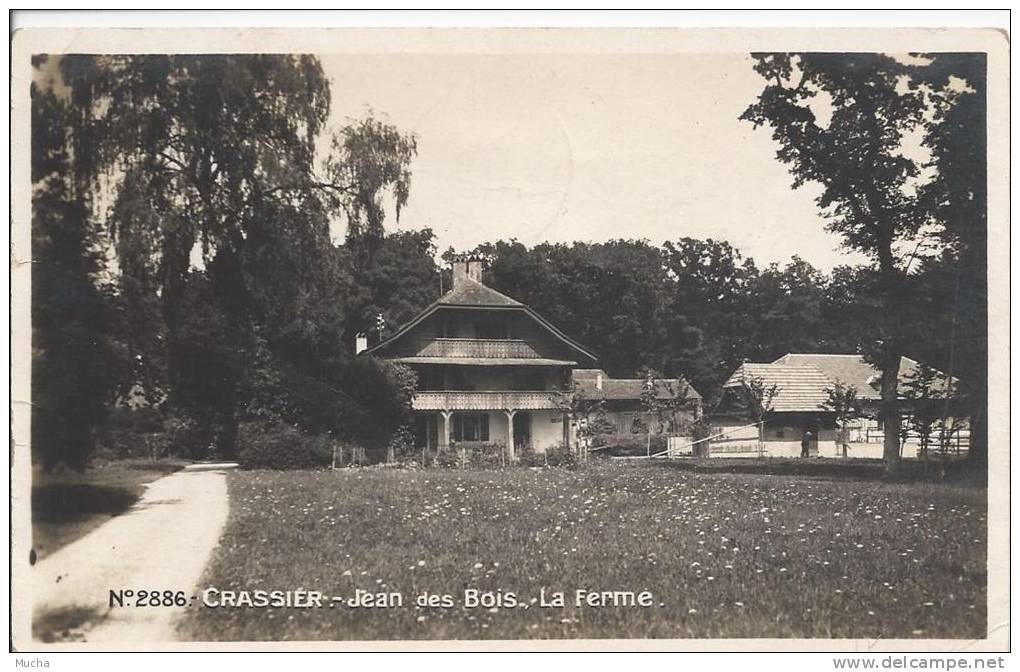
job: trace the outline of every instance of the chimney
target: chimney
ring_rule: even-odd
[[[453,285],[454,289],[460,286],[467,277],[479,283],[482,283],[482,270],[485,258],[480,255],[470,254],[459,254],[454,256],[452,261],[453,279]]]
[[[601,371],[596,374],[596,390],[603,390],[603,376]]]
[[[356,346],[355,344],[356,355],[359,354],[368,348],[368,342],[367,335],[363,333],[358,333],[356,336]]]

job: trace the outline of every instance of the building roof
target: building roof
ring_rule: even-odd
[[[766,386],[775,385],[779,388],[771,409],[777,412],[817,412],[825,410],[822,404],[827,400],[826,390],[838,381],[856,388],[859,400],[876,401],[881,397],[879,385],[880,371],[866,361],[862,355],[850,354],[815,354],[789,353],[771,363],[743,363],[723,385],[724,389],[739,386],[744,379],[760,378]],[[903,356],[900,368],[900,385],[919,367],[918,362]]]
[[[824,410],[822,403],[828,398],[824,390],[833,383],[822,371],[808,364],[750,363],[743,363],[723,385],[723,389],[739,387],[743,381],[755,378],[761,379],[766,386],[776,385],[778,389],[776,396],[772,400],[772,410],[776,412],[816,412]]]
[[[465,277],[460,279],[456,286],[427,307],[420,313],[402,326],[392,335],[360,353],[367,355],[376,353],[398,340],[406,333],[433,313],[443,308],[506,310],[522,311],[526,313],[554,336],[584,358],[588,362],[594,363],[598,359],[597,355],[569,337],[529,307],[473,279]],[[433,357],[429,363],[437,363]],[[459,363],[464,363],[463,357]]]
[[[776,360],[773,364],[813,366],[827,376],[831,382],[839,381],[857,389],[858,398],[866,400],[880,400],[880,371],[866,361],[861,354],[823,354],[789,353]],[[901,386],[912,376],[919,366],[918,362],[908,357],[902,357],[899,372],[899,382]],[[944,380],[944,375],[940,372],[938,377]]]
[[[618,379],[610,378],[602,369],[575,369],[572,373],[574,382],[578,383],[579,388],[592,397],[601,397],[607,400],[639,400],[646,381],[640,378],[630,379]],[[658,398],[668,398],[670,394],[667,385],[672,387],[674,391],[679,390],[685,384],[683,379],[678,378],[658,379],[661,384],[656,387]],[[687,384],[687,397],[691,400],[701,400],[701,395],[691,386]],[[600,373],[602,377],[602,389],[598,390],[598,377]]]
[[[452,306],[498,307],[505,307],[509,306],[520,307],[525,305],[471,278],[465,277],[460,280],[455,287],[443,295],[436,303],[437,305]]]

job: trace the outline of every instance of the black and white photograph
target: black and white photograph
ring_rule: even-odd
[[[798,651],[1005,651],[1009,648],[1008,35],[996,30],[750,30],[354,28],[224,31],[90,29],[15,33],[12,54],[12,652],[394,648],[721,649]]]

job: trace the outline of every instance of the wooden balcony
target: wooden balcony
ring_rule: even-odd
[[[536,359],[542,357],[531,342],[517,339],[484,339],[462,338],[436,338],[432,339],[419,339],[416,343],[416,357],[455,358],[512,359]]]
[[[413,410],[424,411],[510,410],[552,410],[557,409],[554,392],[546,391],[421,391],[416,393],[412,404]]]

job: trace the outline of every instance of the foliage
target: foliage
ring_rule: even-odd
[[[551,467],[564,467],[568,469],[576,469],[581,463],[578,454],[567,446],[560,444],[547,447],[542,456],[544,464]]]
[[[665,431],[672,431],[679,426],[682,411],[691,409],[690,385],[682,379],[676,380],[662,378],[660,373],[654,369],[646,368],[641,373],[645,381],[640,397],[640,403],[645,412],[656,419],[658,426],[657,430],[660,434]]]
[[[908,66],[884,54],[756,53],[754,69],[767,83],[756,101],[740,117],[758,126],[769,126],[779,147],[775,157],[790,168],[794,189],[812,181],[823,188],[816,202],[827,221],[826,229],[842,236],[845,244],[870,256],[877,265],[882,310],[876,317],[878,340],[864,351],[882,371],[881,402],[885,431],[884,452],[888,474],[898,468],[900,419],[897,390],[899,367],[906,336],[903,322],[905,277],[912,261],[931,241],[925,239],[926,214],[914,182],[921,177],[922,167],[906,148],[905,138],[922,126],[928,107],[924,94],[915,87],[903,87],[909,76]]]
[[[397,221],[409,197],[411,174],[409,165],[417,152],[417,141],[414,135],[405,135],[392,125],[376,118],[371,112],[365,118],[348,124],[332,137],[330,153],[326,163],[326,173],[330,182],[329,192],[346,215],[349,241],[367,238],[383,238],[385,213],[382,199],[385,191],[392,191]]]
[[[621,377],[632,374],[643,366],[661,367],[667,339],[663,290],[666,278],[659,251],[646,241],[616,240],[604,243],[540,244],[530,250],[516,240],[479,245],[474,251],[491,259],[485,278],[488,285],[527,304],[540,314],[554,320],[558,328],[599,353],[601,366],[612,376]]]
[[[347,321],[345,341],[351,343],[358,332],[368,334],[376,340],[389,336],[399,327],[409,321],[439,296],[439,275],[434,258],[434,234],[429,228],[418,231],[405,231],[392,233],[380,240],[371,258],[361,261],[355,270],[350,295],[347,299],[346,317]],[[347,243],[343,249],[347,257],[356,256],[357,245]]]
[[[62,464],[77,470],[84,469],[95,447],[96,437],[115,392],[117,371],[125,366],[113,340],[114,300],[108,288],[100,287],[98,277],[103,266],[96,251],[97,233],[87,220],[91,201],[87,187],[74,171],[73,156],[83,148],[79,134],[75,132],[73,111],[51,91],[40,89],[33,83],[31,90],[32,122],[32,250],[19,263],[31,263],[32,287],[32,417],[31,436],[34,457],[49,471]]]
[[[768,419],[772,412],[774,400],[782,389],[776,384],[767,384],[761,377],[744,375],[739,382],[739,386],[735,390],[737,404],[760,424]]]
[[[278,470],[323,468],[331,465],[333,442],[326,436],[316,436],[304,434],[296,428],[285,424],[274,425],[251,423],[242,423],[239,433],[239,464],[244,469],[274,469]]]
[[[125,407],[115,407],[110,412],[97,441],[97,455],[120,459],[129,458],[147,458],[155,460],[165,457],[172,457],[176,447],[172,442],[161,412],[151,407],[141,407],[136,409]]]
[[[567,416],[568,420],[576,425],[576,433],[579,439],[590,440],[599,434],[604,427],[605,399],[601,396],[590,396],[578,382],[574,381],[569,388],[554,391],[552,399],[554,406]]]
[[[645,241],[613,240],[597,244],[541,244],[530,248],[515,240],[482,244],[475,249],[490,258],[485,280],[494,288],[524,302],[602,357],[600,363],[612,377],[632,377],[644,367],[660,370],[663,377],[681,377],[690,382],[709,406],[715,404],[725,378],[744,361],[771,361],[789,352],[857,352],[878,338],[874,316],[879,308],[875,274],[866,267],[838,267],[826,275],[795,256],[788,264],[761,268],[724,241],[681,238],[654,246]],[[952,301],[933,292],[924,307],[905,316],[914,331],[952,311]],[[911,339],[912,355],[944,366],[946,352],[924,347],[940,333],[924,331],[923,339]],[[641,332],[613,331],[621,324],[637,325]],[[626,296],[641,295],[642,301],[620,300],[613,292]],[[640,280],[632,275],[636,267],[644,272]]]
[[[395,430],[391,435],[387,445],[387,461],[405,461],[409,459],[414,459],[417,457],[414,443],[414,433],[412,428],[406,425],[402,425]]]
[[[822,403],[822,408],[834,414],[836,425],[840,433],[840,441],[844,446],[848,441],[848,421],[861,416],[863,401],[858,396],[858,391],[856,387],[837,379],[832,386],[825,388],[826,399]]]
[[[944,447],[947,440],[959,427],[953,423],[952,416],[957,414],[958,405],[951,401],[957,396],[956,387],[947,377],[922,362],[911,373],[906,376],[903,385],[903,395],[909,406],[907,425],[917,435],[919,442],[919,452],[924,459],[928,459],[933,436],[939,439],[939,447]]]
[[[691,438],[694,443],[693,450],[695,456],[706,456],[710,454],[710,441],[704,440],[710,438],[712,434],[712,426],[708,419],[703,416],[693,421],[691,429]]]
[[[942,224],[941,234],[948,247],[952,271],[951,290],[944,295],[953,297],[953,318],[943,333],[948,334],[949,374],[960,377],[962,396],[970,402],[971,446],[967,457],[978,471],[987,470],[987,408],[988,302],[987,277],[987,55],[983,53],[939,53],[923,55],[929,62],[912,70],[912,83],[927,93],[934,106],[934,113],[925,121],[923,145],[930,151],[934,178],[920,189],[921,203],[932,217]]]
[[[309,431],[324,431],[335,408],[315,399],[322,390],[338,389],[350,352],[352,300],[359,296],[351,268],[363,269],[380,243],[355,245],[361,232],[383,242],[384,201],[392,194],[398,214],[409,198],[410,162],[416,151],[416,139],[371,115],[343,126],[333,138],[322,176],[316,174],[316,142],[330,111],[330,90],[318,60],[307,55],[241,55],[63,56],[58,64],[74,112],[74,177],[92,193],[111,193],[112,208],[87,212],[89,219],[111,236],[117,255],[118,333],[125,367],[118,382],[123,389],[136,389],[193,417],[202,439],[225,457],[234,454],[238,422],[245,417],[298,422]],[[330,220],[345,214],[352,236],[347,247],[337,249],[330,239]],[[376,300],[384,310],[403,300],[399,290]],[[394,277],[416,279],[396,270]]]
[[[410,367],[380,360],[373,357],[358,357],[350,362],[345,369],[342,379],[342,388],[332,391],[338,401],[335,408],[337,415],[334,419],[339,435],[349,441],[370,449],[384,448],[397,429],[412,422],[411,403],[417,383],[416,375]]]
[[[488,443],[473,443],[465,449],[466,467],[480,469],[495,468],[509,466],[506,444],[502,442],[490,442]]]
[[[649,450],[653,454],[660,453],[668,449],[667,436],[662,434],[651,434],[650,436],[645,433],[617,433],[602,437],[603,448],[599,450],[599,455],[622,456],[645,456]]]

